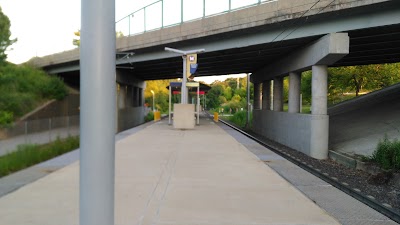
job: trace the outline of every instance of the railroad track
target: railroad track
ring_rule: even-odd
[[[303,169],[330,184],[340,190],[356,199],[365,204],[396,222],[400,224],[400,213],[395,210],[388,205],[385,205],[377,201],[373,198],[369,197],[365,195],[359,190],[351,187],[345,183],[340,182],[338,179],[334,179],[324,174],[319,170],[304,162],[299,159],[292,156],[288,153],[279,150],[256,137],[248,133],[240,128],[229,123],[219,118],[219,121],[246,136],[279,155]]]

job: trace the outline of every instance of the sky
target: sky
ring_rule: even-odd
[[[4,14],[8,16],[11,22],[11,38],[18,38],[17,42],[8,49],[7,53],[9,62],[19,64],[27,61],[33,57],[39,57],[76,48],[71,42],[75,38],[74,32],[80,29],[81,14],[80,7],[82,0],[0,0],[0,6]],[[137,10],[156,1],[154,0],[116,0],[116,21]],[[193,9],[199,10],[185,14],[184,20],[190,20],[192,16],[201,15],[202,4],[203,0],[190,0],[191,4],[184,6],[184,12]],[[153,7],[148,9],[149,18],[146,23],[149,28],[158,26],[160,19],[158,11],[159,4]],[[174,4],[179,4],[180,0],[165,0],[164,7],[171,9],[167,18],[163,23],[172,24],[176,20],[179,13],[173,12]],[[216,10],[222,9],[226,6],[227,0],[212,0],[212,4],[206,5],[206,13],[212,13]],[[143,28],[138,25],[133,28],[133,24],[143,24],[142,11],[135,14],[131,21],[132,27],[131,32]],[[121,30],[124,34],[129,32],[128,27],[126,22],[123,21],[116,25],[117,31]],[[246,2],[253,2],[258,0],[232,0],[233,5],[239,6]],[[205,80],[201,79],[207,83],[211,83],[216,78],[206,78]],[[224,77],[218,77],[220,81]]]

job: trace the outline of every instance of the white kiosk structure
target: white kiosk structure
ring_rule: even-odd
[[[173,123],[175,129],[193,129],[195,126],[195,124],[199,125],[200,107],[200,84],[197,82],[186,82],[186,88],[190,88],[197,87],[196,102],[196,108],[194,104],[174,104],[173,106],[174,110],[172,112],[172,97],[173,91],[172,93],[173,88],[181,88],[181,95],[182,93],[182,82],[170,82],[169,89],[169,124],[171,124],[172,118],[173,113],[174,117]],[[196,121],[195,117],[196,115],[197,121]]]

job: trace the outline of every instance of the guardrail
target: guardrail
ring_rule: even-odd
[[[116,31],[123,34],[125,36],[129,36],[163,28],[179,25],[185,22],[204,18],[234,11],[245,8],[267,3],[278,1],[279,0],[217,0],[219,1],[211,0],[159,0],[131,13],[116,22]]]

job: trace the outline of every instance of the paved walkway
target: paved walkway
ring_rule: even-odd
[[[235,225],[264,224],[340,224],[250,152],[245,147],[210,120],[201,120],[201,126],[189,131],[175,130],[163,121],[156,123],[118,141],[116,146],[116,189],[115,224],[197,225],[201,224],[208,225],[218,224]],[[0,224],[78,224],[78,197],[79,187],[78,182],[79,164],[76,162],[0,198]]]
[[[4,155],[10,152],[17,150],[18,145],[27,144],[45,144],[55,140],[58,138],[66,138],[69,136],[75,136],[79,135],[79,127],[75,126],[68,128],[57,128],[50,131],[46,131],[17,136],[9,138],[10,139],[0,140],[0,156]]]

